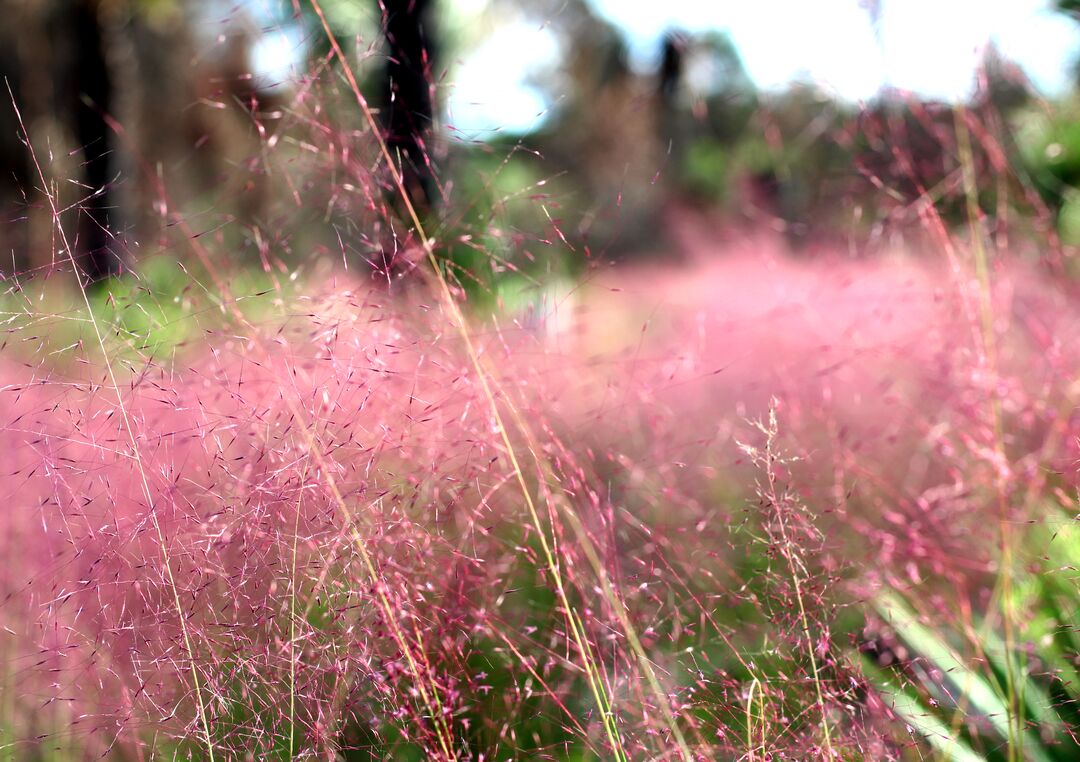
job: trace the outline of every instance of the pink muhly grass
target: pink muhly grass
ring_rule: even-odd
[[[630,758],[676,747],[662,713],[669,711],[697,756],[734,748],[759,757],[763,731],[768,749],[877,748],[870,703],[857,714],[859,677],[831,636],[845,593],[884,579],[976,585],[991,561],[976,502],[1001,469],[978,438],[987,379],[966,367],[948,297],[910,271],[855,267],[850,282],[882,284],[874,301],[857,285],[810,289],[800,304],[820,321],[747,313],[747,330],[732,330],[722,300],[670,308],[672,334],[654,322],[643,341],[595,354],[588,333],[548,342],[511,327],[474,338],[510,415],[530,420],[529,434],[511,433],[510,443],[524,460],[514,470],[462,343],[417,302],[359,290],[299,301],[293,316],[255,343],[246,337],[212,339],[207,352],[176,367],[149,365],[126,377],[119,390],[139,444],[156,518],[162,527],[193,651],[187,656],[136,463],[125,445],[116,401],[93,361],[76,372],[8,362],[3,373],[8,499],[21,509],[5,515],[5,650],[21,690],[10,721],[25,746],[36,736],[98,754],[117,747],[152,756],[173,740],[200,745],[190,665],[202,675],[212,742],[223,757],[243,749],[329,749],[392,732],[438,756],[447,742],[459,758],[515,743],[513,723],[487,727],[477,709],[497,697],[508,719],[540,700],[566,732],[604,756],[604,719],[570,707],[591,692],[573,649],[586,642]],[[1045,492],[1038,463],[1062,464],[1074,456],[1075,422],[1053,382],[1080,360],[1051,338],[1076,318],[1039,278],[1019,268],[1000,279],[1000,314],[1011,315],[996,383],[1004,414],[1019,421],[1008,477],[1020,492]],[[790,464],[765,455],[761,508],[735,479],[747,479],[735,439],[765,450],[744,421],[765,414],[770,392],[781,412],[767,439],[800,456]],[[555,587],[537,532],[544,530],[572,607],[535,620],[518,590]],[[522,683],[495,698],[477,666],[478,649],[501,656]],[[925,293],[923,317],[900,330],[883,293],[905,305]],[[742,294],[763,276],[716,279],[711,295]],[[766,269],[777,288],[791,289],[805,277],[779,263]],[[513,485],[519,469],[538,502],[538,528]],[[743,619],[715,620],[724,607],[745,607]],[[680,326],[684,308],[701,328],[691,333]],[[785,694],[811,702],[794,716]],[[356,534],[364,541],[375,578],[359,554]],[[759,670],[783,668],[788,687]],[[727,678],[728,662],[752,677]],[[846,307],[836,297],[846,289],[857,295]],[[758,567],[759,551],[781,564]]]
[[[385,269],[377,286],[343,273],[292,294],[262,232],[252,236],[273,289],[250,296],[234,286],[222,244],[181,217],[169,221],[204,271],[190,285],[205,298],[185,318],[199,329],[171,356],[119,351],[108,326],[93,322],[93,341],[46,353],[38,329],[56,316],[30,312],[9,323],[0,373],[0,448],[6,455],[0,519],[0,652],[5,660],[0,746],[17,757],[218,758],[647,759],[898,758],[914,743],[898,712],[861,673],[860,654],[898,647],[866,603],[881,589],[916,591],[964,627],[1008,572],[1001,527],[1039,521],[1048,501],[1071,507],[1078,453],[1076,310],[1070,286],[1004,254],[991,263],[952,241],[944,264],[907,250],[873,263],[831,259],[796,262],[757,239],[744,251],[701,251],[686,271],[631,267],[597,275],[574,292],[578,311],[550,327],[510,315],[487,323],[468,314],[457,275],[441,261],[395,170],[388,179],[369,170],[374,156],[395,167],[349,68],[346,92],[322,95],[317,77],[308,82],[288,118],[315,134],[302,160],[348,180],[292,186],[291,158],[281,162],[296,216],[305,213],[301,192],[317,194],[320,218],[372,219],[372,240],[393,226],[382,186],[400,193],[413,233],[400,246],[409,277]],[[322,98],[355,98],[370,142],[355,151],[349,133],[324,124]],[[155,185],[161,209],[173,209],[163,180]],[[83,291],[80,320],[96,314]],[[268,317],[244,310],[269,302]]]

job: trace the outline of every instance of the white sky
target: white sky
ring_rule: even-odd
[[[519,134],[538,126],[550,105],[545,94],[532,81],[554,76],[562,55],[560,43],[555,33],[520,15],[502,19],[470,52],[460,56],[452,72],[447,93],[448,124],[464,138],[484,137],[503,129]]]
[[[1080,24],[1049,9],[1049,0],[881,0],[880,22],[876,30],[861,0],[590,0],[599,14],[616,24],[627,36],[634,64],[646,68],[653,66],[662,34],[671,27],[693,32],[722,29],[730,34],[752,80],[763,89],[779,89],[797,80],[814,82],[835,95],[853,101],[867,100],[886,85],[949,101],[964,99],[972,89],[976,64],[987,44],[993,40],[1007,57],[1017,61],[1043,93],[1058,94],[1070,87],[1070,65],[1080,50]],[[535,21],[518,16],[496,26],[489,37],[460,58],[449,97],[450,123],[466,134],[480,134],[497,127],[515,131],[535,126],[546,105],[541,93],[527,83],[530,76],[540,76],[556,67],[560,52],[554,35]],[[486,6],[485,0],[453,0],[454,5],[474,14]]]
[[[853,100],[868,98],[884,83],[945,99],[961,98],[969,92],[976,59],[988,42],[994,40],[1007,55],[1019,61],[1040,87],[1056,92],[1066,84],[1068,62],[1080,49],[1080,24],[1050,10],[1048,0],[881,0],[880,24],[876,34],[864,3],[857,0],[663,0],[591,0],[596,9],[626,31],[637,54],[652,47],[665,29],[675,26],[694,31],[720,29],[729,31],[753,79],[762,87],[777,87],[805,75]]]

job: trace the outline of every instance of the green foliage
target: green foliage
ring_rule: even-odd
[[[709,200],[722,201],[727,197],[730,179],[729,175],[728,150],[718,142],[702,139],[690,144],[686,152],[682,169],[687,189],[696,196]]]
[[[1080,185],[1080,125],[1077,121],[1077,105],[1066,105],[1052,113],[1041,110],[1025,112],[1018,117],[1015,132],[1022,160],[1038,191],[1047,201],[1059,205],[1070,189]]]
[[[137,277],[110,278],[86,289],[93,319],[86,317],[81,295],[66,282],[39,280],[0,296],[0,321],[20,337],[20,344],[11,344],[11,352],[50,357],[58,365],[86,356],[97,357],[101,351],[93,323],[100,329],[107,354],[114,361],[134,367],[150,362],[170,362],[199,347],[199,340],[206,332],[217,333],[229,324],[228,307],[208,284],[209,278],[190,267],[186,267],[166,256],[141,261]],[[231,281],[235,303],[244,315],[256,322],[277,313],[283,298],[294,291],[301,278],[277,278],[251,268],[240,271]]]
[[[542,283],[571,274],[581,263],[560,235],[560,208],[572,187],[564,179],[545,176],[536,157],[511,145],[501,145],[491,150],[465,150],[455,158],[456,187],[446,216],[432,230],[449,280],[467,293],[472,310],[483,317],[495,312],[512,313],[531,302]]]
[[[188,318],[192,303],[186,298],[183,281],[177,277],[175,262],[162,258],[140,263],[140,279],[117,278],[98,284],[89,294],[91,307],[97,319],[107,330],[110,341],[115,343],[114,350],[127,353],[133,352],[148,358],[156,358],[165,355],[188,339],[192,325]]]
[[[1074,16],[1080,14],[1080,0],[1055,0],[1054,4],[1057,10]]]
[[[937,614],[919,615],[930,604],[913,594],[881,593],[874,602],[875,610],[912,657],[886,669],[867,658],[863,668],[897,715],[945,758],[964,761],[1025,759],[1052,762],[1076,759],[1080,752],[1080,739],[1075,738],[1080,697],[1080,680],[1076,668],[1080,645],[1077,627],[1076,560],[1080,554],[1080,526],[1054,511],[1046,526],[1031,531],[1025,546],[1038,561],[1029,567],[1004,570],[1012,576],[1012,601],[1007,606],[1015,644],[1010,647],[999,613],[987,612],[970,626]]]

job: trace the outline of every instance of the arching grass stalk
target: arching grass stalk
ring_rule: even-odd
[[[1004,471],[1005,455],[1001,408],[997,395],[991,394],[989,400],[992,423],[994,455],[996,459],[996,497],[998,505],[1000,556],[997,586],[1000,590],[1000,608],[1003,619],[1003,632],[1006,651],[1005,670],[1009,717],[1008,762],[1020,762],[1023,758],[1023,697],[1018,687],[1016,636],[1013,618],[1014,597],[1012,577],[1014,545],[1013,530],[1010,518]],[[966,111],[961,105],[954,110],[954,124],[961,167],[969,230],[974,255],[979,297],[982,359],[992,377],[996,376],[998,365],[988,254],[981,224],[982,213],[979,201],[971,138],[965,121]]]
[[[289,616],[290,625],[289,630],[289,645],[290,670],[289,683],[289,756],[297,754],[295,734],[296,720],[296,641],[297,561],[297,555],[300,515],[307,474],[307,464],[301,473],[295,512],[291,553]]]
[[[692,762],[694,757],[671,709],[668,698],[656,677],[652,664],[642,645],[636,630],[631,622],[592,540],[575,511],[566,501],[555,499],[546,488],[547,481],[552,479],[549,464],[538,455],[539,449],[531,428],[521,415],[519,409],[511,403],[507,405],[516,426],[526,439],[527,448],[542,479],[548,504],[561,512],[569,524],[600,584],[600,589],[609,607],[616,616],[634,655],[659,706],[666,726],[674,738],[681,756],[687,762]],[[491,379],[492,385],[498,388],[497,380]],[[552,510],[552,522],[556,513]]]
[[[357,515],[345,499],[332,474],[316,436],[299,405],[291,395],[283,394],[281,398],[296,424],[307,450],[311,455],[335,506],[341,511],[344,523],[343,536],[348,535],[360,555],[363,568],[376,592],[377,603],[390,630],[391,638],[405,657],[409,672],[415,680],[421,703],[433,723],[438,744],[445,758],[452,761],[457,759],[450,730],[445,718],[437,686],[429,672],[420,670],[413,651],[397,621],[397,613],[390,601],[365,540],[357,528]],[[268,355],[272,353],[256,326],[239,309],[226,279],[219,273],[213,259],[202,245],[199,237],[182,216],[177,215],[173,218],[193,252],[212,279],[222,298],[218,299],[220,309],[251,333],[247,338],[257,349]],[[139,161],[142,171],[155,188],[166,209],[171,207],[162,179],[144,160]],[[126,138],[124,127],[105,115],[112,129],[118,136]],[[320,581],[325,580],[325,571]]]
[[[417,213],[387,145],[381,135],[373,114],[359,87],[351,68],[325,16],[319,0],[311,0],[312,7],[319,18],[334,54],[338,57],[349,85],[370,127],[415,229],[438,284],[440,293],[457,329],[464,340],[467,353],[480,381],[523,496],[533,525],[538,534],[546,564],[552,576],[558,598],[563,606],[574,643],[581,656],[589,685],[603,718],[604,729],[617,760],[627,760],[609,697],[580,622],[574,613],[553,551],[502,417],[486,371],[473,344],[464,316],[451,291],[435,255],[432,241],[427,235]]]
[[[765,749],[764,692],[757,677],[753,677],[749,687],[746,706],[746,737],[748,762],[753,762],[757,758],[756,753],[760,748],[762,759],[764,759]],[[753,705],[756,694],[759,704],[758,716],[761,721],[761,735],[760,744],[755,744],[753,736],[754,724]]]
[[[173,571],[171,558],[165,536],[157,514],[157,508],[152,494],[136,436],[99,323],[92,308],[75,259],[73,250],[61,223],[59,208],[55,194],[49,190],[47,181],[10,85],[7,82],[9,95],[30,156],[42,185],[42,190],[48,202],[52,218],[65,253],[72,267],[79,290],[105,364],[110,383],[115,394],[122,424],[132,449],[132,458],[138,473],[140,486],[162,556],[166,575],[180,625],[184,647],[188,657],[199,721],[209,761],[214,762],[215,758],[206,704],[203,694],[201,682],[196,665],[192,639],[187,623]]]
[[[474,345],[463,313],[452,293],[436,257],[432,240],[427,234],[404,184],[404,180],[378,128],[377,123],[333,32],[327,21],[319,0],[311,0],[312,7],[319,19],[333,51],[341,63],[347,81],[376,141],[423,248],[443,300],[463,341],[488,403],[527,507],[533,526],[539,537],[546,564],[552,575],[557,594],[566,612],[568,625],[582,660],[593,695],[604,716],[604,725],[613,749],[619,759],[626,758],[609,698],[579,618],[573,612],[553,547],[554,537],[549,540],[499,408],[495,391],[497,384],[484,366]],[[681,755],[689,762],[693,757],[675,720],[638,637],[623,609],[591,544],[572,511],[567,511],[578,539],[584,539],[583,547],[600,579],[606,599],[618,619],[654,693],[658,699],[667,724],[677,742]],[[517,425],[531,443],[531,431],[511,403],[509,407]],[[544,470],[534,447],[529,447],[542,475]]]
[[[775,464],[778,460],[774,447],[778,429],[775,400],[769,407],[768,425],[758,423],[758,428],[765,436],[764,452],[748,445],[742,445],[745,452],[763,468],[767,482],[760,496],[772,506],[779,534],[776,538],[779,552],[786,562],[794,591],[800,628],[811,670],[811,675],[815,689],[816,702],[820,713],[824,750],[830,760],[835,756],[832,743],[832,736],[813,636],[811,631],[803,589],[803,577],[808,574],[805,564],[794,550],[795,542],[790,536],[782,504],[786,498],[778,494]]]

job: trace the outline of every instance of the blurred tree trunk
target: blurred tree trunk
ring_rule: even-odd
[[[50,188],[64,212],[62,221],[82,275],[93,283],[130,265],[128,239],[157,243],[162,250],[176,244],[172,217],[197,203],[252,223],[261,213],[267,192],[257,160],[260,146],[253,121],[259,109],[275,105],[274,96],[254,92],[247,58],[250,40],[233,27],[211,29],[209,39],[198,40],[199,4],[190,0],[0,0],[0,43],[0,98],[9,100],[1,76],[9,76],[30,140]],[[0,270],[9,271],[15,250],[15,272],[45,271],[67,261],[55,238],[55,228],[12,108],[0,103],[0,237]],[[115,135],[107,116],[124,126],[124,136]],[[159,191],[165,184],[170,204]]]
[[[660,65],[657,72],[657,120],[659,148],[667,151],[664,165],[667,171],[662,173],[666,194],[673,188],[682,170],[683,156],[683,141],[680,129],[681,121],[680,95],[683,89],[686,61],[687,38],[682,34],[670,29],[663,37]]]
[[[25,110],[24,93],[26,84],[20,63],[20,35],[15,32],[22,27],[16,14],[23,9],[10,0],[0,2],[0,10],[8,20],[13,18],[16,22],[0,27],[0,121],[0,272],[8,272],[10,266],[18,274],[30,265],[28,254],[29,240],[26,197],[31,187],[29,158],[21,139],[21,130],[11,98],[20,109]]]
[[[0,35],[0,44],[10,40],[7,67],[24,125],[15,125],[19,155],[5,156],[4,195],[16,190],[22,203],[18,239],[22,250],[15,260],[16,270],[44,271],[67,260],[55,239],[55,221],[40,194],[45,189],[56,196],[58,207],[74,211],[61,219],[80,271],[90,283],[119,272],[124,264],[124,246],[116,234],[126,217],[115,188],[120,171],[118,141],[106,119],[119,118],[118,53],[132,4],[102,0],[0,0],[0,11],[11,24]],[[20,142],[24,128],[49,187],[41,189],[36,170],[31,172],[31,150]],[[120,62],[131,69],[135,62]],[[13,178],[8,167],[17,170]]]
[[[54,242],[55,221],[39,193],[44,189],[55,195],[60,209],[74,208],[76,220],[64,225],[79,268],[90,281],[97,281],[122,269],[121,251],[112,233],[115,227],[115,141],[105,117],[115,109],[115,84],[108,53],[110,44],[101,0],[0,0],[0,11],[10,24],[0,38],[0,44],[9,43],[6,66],[16,102],[22,115],[22,125],[10,119],[18,145],[14,152],[5,151],[5,193],[10,196],[13,189],[21,199],[20,234],[21,256],[15,257],[15,268],[36,270],[63,263],[67,256]],[[31,172],[31,149],[21,142],[24,130],[50,187],[41,189],[36,170]]]
[[[397,159],[410,200],[422,211],[436,206],[436,185],[429,140],[434,123],[433,64],[437,49],[432,21],[434,0],[380,0],[383,13],[383,25],[388,51],[383,81],[383,121],[391,154]]]
[[[51,155],[49,147],[58,141],[54,106],[56,93],[55,80],[56,69],[52,57],[55,42],[46,22],[50,9],[45,0],[0,0],[0,17],[7,21],[0,30],[0,44],[3,48],[3,74],[12,93],[4,86],[0,95],[4,101],[0,109],[0,126],[3,130],[1,155],[0,204],[2,210],[0,245],[4,246],[0,271],[22,275],[44,273],[56,263],[56,252],[53,246],[53,219],[38,191],[40,181],[32,165],[30,152],[23,140],[27,137],[38,152],[39,159],[48,171]],[[16,117],[15,105],[21,114],[22,122]]]
[[[65,19],[71,30],[70,68],[65,98],[73,120],[73,133],[77,148],[83,157],[82,168],[86,194],[81,202],[76,243],[77,258],[89,280],[94,282],[121,271],[122,261],[110,221],[110,215],[114,207],[113,147],[114,137],[105,117],[114,113],[114,80],[106,55],[107,40],[100,0],[74,0]]]
[[[661,61],[658,73],[658,90],[663,107],[670,110],[674,109],[683,77],[684,63],[684,50],[686,46],[686,41],[682,34],[669,30],[663,37]]]

